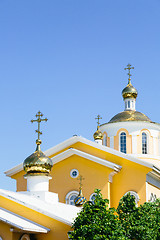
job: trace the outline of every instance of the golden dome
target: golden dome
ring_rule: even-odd
[[[130,111],[124,111],[117,114],[107,123],[121,122],[132,121],[139,121],[152,122],[146,115],[140,112],[136,111],[128,110]]]
[[[53,165],[52,160],[45,155],[41,150],[40,148],[41,140],[38,139],[36,142],[37,146],[36,151],[24,160],[23,167],[27,174],[28,175],[49,175],[52,167]]]
[[[94,140],[102,140],[103,139],[103,135],[101,131],[99,129],[99,125],[97,128],[97,131],[93,134]]]
[[[122,95],[124,99],[129,98],[135,98],[136,100],[138,93],[136,89],[137,88],[134,88],[130,81],[129,81],[128,85],[123,89],[122,94]]]

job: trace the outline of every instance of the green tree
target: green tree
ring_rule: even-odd
[[[133,240],[133,239],[140,240],[160,240],[160,200],[156,200],[156,202],[147,202],[140,206],[141,207],[136,207],[135,200],[135,198],[129,194],[128,194],[122,198],[119,203],[119,205],[117,209],[118,216],[122,226],[125,231],[125,233],[126,237]]]
[[[81,211],[78,216],[75,220],[72,227],[73,231],[69,235],[70,239],[79,240],[160,240],[160,200],[156,200],[156,202],[150,203],[145,203],[139,207],[136,207],[135,200],[134,196],[128,194],[121,199],[118,207],[116,211],[113,207],[108,209],[108,199],[103,199],[99,189],[95,191],[96,195],[94,203],[89,201],[85,203]]]
[[[72,225],[73,230],[69,235],[70,239],[79,240],[118,240],[116,239],[122,240],[129,239],[125,237],[123,228],[121,227],[120,222],[115,214],[115,209],[113,208],[108,209],[108,200],[102,198],[102,193],[101,195],[100,190],[95,190],[96,195],[95,198],[94,203],[90,201],[86,202],[83,207],[82,211],[80,212],[78,216],[75,220],[73,226]]]

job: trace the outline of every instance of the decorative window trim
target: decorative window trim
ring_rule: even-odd
[[[145,133],[146,134],[147,142],[147,148],[146,146],[147,153],[143,153],[142,151],[142,154],[149,154],[149,133],[147,131],[143,130],[141,133],[141,145],[142,143],[142,134]],[[141,147],[141,152],[142,150],[142,145]]]
[[[93,201],[92,197],[98,195],[96,193],[92,193],[90,196],[89,200],[92,202],[93,202]]]
[[[79,175],[79,171],[76,169],[72,169],[70,172],[70,176],[73,178],[77,178]],[[75,172],[76,170],[77,174],[76,177],[75,175],[74,177],[73,172]]]
[[[103,138],[103,145],[106,146],[107,146],[107,135],[108,134],[104,133]]]
[[[79,192],[75,190],[68,192],[65,198],[66,204],[70,204],[71,202],[70,203],[71,199],[70,198],[74,195],[78,196]]]
[[[155,202],[157,198],[156,194],[152,193],[151,192],[149,201],[151,202]]]
[[[135,201],[136,205],[137,206],[140,199],[138,194],[136,193],[138,192],[133,191],[129,191],[125,193],[124,196],[126,196],[129,192],[130,194],[130,195],[135,197]]]
[[[127,133],[125,131],[121,131],[120,133],[119,131],[119,151],[123,153],[125,153],[121,151],[121,134],[124,133],[125,133],[126,137],[126,153],[124,154],[127,154]]]
[[[23,234],[20,238],[20,240],[30,240],[30,236],[27,234]]]

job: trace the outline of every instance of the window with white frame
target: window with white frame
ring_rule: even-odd
[[[105,133],[103,136],[103,145],[106,146],[107,146],[107,137]]]
[[[77,178],[79,174],[79,171],[76,169],[72,169],[70,172],[70,176],[73,178]]]
[[[149,201],[151,202],[155,202],[157,198],[156,194],[152,193],[151,193]]]
[[[120,135],[120,150],[121,152],[126,153],[126,133],[125,132],[121,132]]]
[[[148,151],[147,146],[147,135],[144,131],[142,134],[142,154],[147,154],[147,149]]]
[[[92,193],[90,197],[90,201],[93,203],[94,203],[95,197],[97,194],[96,193]]]
[[[30,240],[30,236],[27,234],[23,234],[20,239],[21,240]]]
[[[128,194],[129,192],[130,194],[130,195],[135,197],[135,202],[137,206],[140,199],[137,193],[138,192],[133,191],[129,191],[125,193],[124,196]]]
[[[65,200],[66,198],[66,204],[75,205],[74,201],[76,197],[77,197],[79,192],[77,191],[70,191],[66,196]]]

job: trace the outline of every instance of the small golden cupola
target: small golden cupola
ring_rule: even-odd
[[[40,136],[42,133],[40,130],[40,123],[43,121],[47,121],[48,119],[46,118],[42,119],[43,115],[40,111],[36,114],[36,120],[31,120],[32,124],[33,122],[37,122],[38,124],[38,130],[35,131],[38,133],[38,139],[36,140],[37,148],[36,146],[36,151],[24,160],[23,167],[26,173],[24,177],[27,178],[27,189],[29,184],[30,188],[29,186],[30,191],[32,189],[35,191],[41,191],[45,189],[47,192],[48,190],[47,182],[51,179],[50,175],[51,169],[53,165],[52,160],[49,158],[42,152],[40,147],[41,143]],[[39,185],[38,189],[35,185],[35,182],[37,186]],[[33,180],[34,178],[34,182]],[[36,182],[35,180],[36,178]],[[41,183],[41,187],[40,185]],[[43,187],[44,185],[44,189]]]
[[[130,72],[131,69],[134,69],[134,67],[131,67],[131,64],[128,64],[126,68],[123,69],[128,70],[128,74],[129,78],[128,77],[128,82],[127,86],[123,89],[122,94],[125,104],[125,110],[135,110],[135,104],[138,93],[136,89],[136,87],[135,89],[131,83],[131,76],[132,76]]]
[[[133,86],[131,83],[131,77],[130,70],[135,68],[130,66],[132,65],[130,64],[129,63],[125,69],[124,67],[124,70],[128,70],[128,74],[129,76],[128,81],[128,85],[123,89],[122,94],[124,100],[125,106],[125,107],[124,111],[117,114],[113,117],[112,118],[109,122],[110,123],[121,122],[138,121],[148,122],[152,122],[146,115],[140,112],[136,111],[136,99],[138,94],[137,90]]]
[[[78,196],[74,199],[75,205],[75,206],[80,207],[82,207],[85,202],[86,202],[86,198],[83,196],[82,189],[82,180],[84,180],[84,177],[83,179],[81,175],[77,180],[80,180],[80,185],[79,192]]]
[[[97,117],[98,118],[94,118],[98,120],[97,125],[98,123],[97,128],[97,130],[93,135],[95,142],[100,143],[98,144],[102,144],[103,136],[102,132],[99,130],[99,126],[100,124],[99,120],[102,119],[99,114]]]

